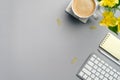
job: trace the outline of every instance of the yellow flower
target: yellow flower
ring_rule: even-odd
[[[101,0],[100,3],[101,6],[104,6],[113,7],[120,2],[118,1],[120,0]]]
[[[113,12],[109,12],[105,11],[103,14],[103,18],[100,22],[100,25],[103,26],[109,27],[113,27],[117,25],[117,19],[114,15]]]
[[[118,17],[118,32],[120,32],[120,17]]]
[[[111,16],[109,17],[114,16],[114,13],[113,12],[105,11],[103,13],[103,17],[106,17]]]

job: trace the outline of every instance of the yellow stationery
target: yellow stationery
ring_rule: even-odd
[[[106,51],[117,59],[120,60],[120,40],[116,37],[110,33],[108,33],[100,44],[100,47]]]

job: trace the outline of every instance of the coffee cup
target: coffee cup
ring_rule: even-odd
[[[75,16],[81,18],[88,18],[92,16],[92,14],[94,18],[97,17],[96,13],[95,13],[97,6],[97,4],[95,0],[73,0],[72,3],[72,10]]]

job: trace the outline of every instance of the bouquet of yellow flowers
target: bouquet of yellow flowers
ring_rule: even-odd
[[[116,10],[120,10],[119,5],[120,7],[120,0],[97,0],[99,1],[99,5],[104,8],[103,17],[104,18],[100,21],[100,25],[102,26],[105,26],[109,29],[117,34],[120,32],[120,17],[116,17],[115,14]]]

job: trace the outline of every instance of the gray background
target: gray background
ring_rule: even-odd
[[[109,30],[103,27],[99,26],[99,23],[98,25],[99,20],[95,20],[92,18],[90,18],[87,24],[84,24],[65,13],[65,9],[69,3],[71,1],[69,0],[0,0],[0,80],[81,80],[75,76],[85,59],[91,52],[96,51],[100,42]],[[72,64],[71,63],[71,62],[74,57],[78,57],[76,63]],[[56,21],[59,18],[61,21],[61,25],[59,26]],[[98,28],[94,30],[90,29],[90,26],[95,26]],[[116,66],[115,66],[118,70],[120,68]]]

